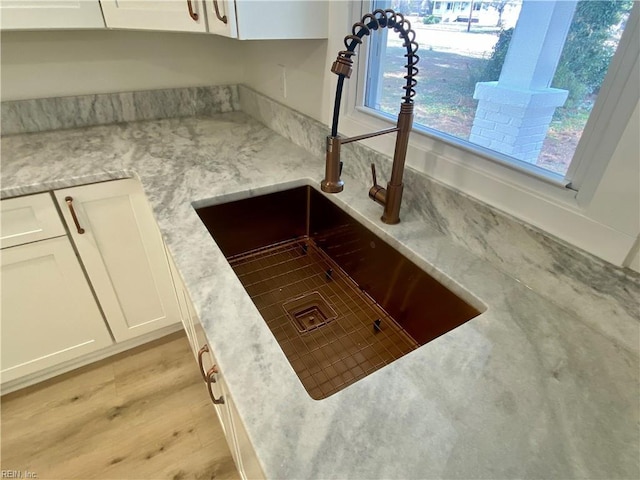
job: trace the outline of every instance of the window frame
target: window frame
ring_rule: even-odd
[[[538,167],[516,168],[511,157],[501,158],[493,151],[483,152],[482,147],[470,148],[452,136],[415,127],[411,133],[406,165],[432,178],[455,188],[613,263],[621,265],[630,249],[630,236],[634,243],[639,232],[622,231],[609,225],[616,222],[591,217],[589,211],[590,205],[638,101],[640,86],[638,67],[640,44],[637,40],[640,9],[637,3],[633,6],[626,28],[583,135],[589,135],[589,141],[580,142],[573,159],[580,153],[580,163],[575,163],[575,175],[571,184],[552,173]],[[364,106],[364,94],[368,59],[369,37],[365,37],[364,43],[358,47],[352,79],[345,83],[340,130],[343,135],[350,136],[388,127],[396,122],[394,118]],[[391,134],[366,140],[365,144],[389,156],[393,154],[394,139]],[[372,6],[372,2],[364,0],[348,3],[352,22],[358,21]],[[398,91],[398,106],[401,95]]]
[[[526,173],[544,182],[576,191],[579,203],[586,204],[593,194],[597,185],[593,177],[602,176],[608,162],[597,161],[604,159],[608,155],[597,155],[596,151],[603,150],[598,146],[609,143],[610,157],[619,139],[611,136],[608,140],[602,133],[611,122],[614,115],[614,107],[607,100],[613,100],[620,111],[616,114],[626,125],[635,107],[633,88],[625,88],[634,72],[639,70],[637,64],[640,48],[634,48],[633,36],[631,32],[621,38],[617,52],[610,62],[609,71],[616,73],[606,75],[595,103],[565,175],[562,175],[465,140],[426,125],[414,123],[413,131],[448,143],[460,149],[501,165],[509,169]],[[383,51],[378,47],[387,41],[388,30],[386,28],[377,35],[368,37],[368,44],[359,53],[356,109],[361,112],[395,124],[395,116],[367,106],[373,89],[366,87],[378,84],[381,73],[382,62],[371,63],[371,48],[378,48],[378,59]],[[635,2],[624,30],[638,30],[638,6]],[[376,79],[372,78],[369,73],[372,69],[376,70]],[[621,92],[619,97],[615,99],[615,91]],[[590,188],[581,191],[584,185]],[[370,8],[374,8],[372,0]]]

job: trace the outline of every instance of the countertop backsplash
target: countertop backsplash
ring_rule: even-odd
[[[0,103],[2,135],[75,128],[135,121],[182,117],[204,116],[240,110],[237,85],[223,85],[219,86],[197,87],[76,96],[9,101]]]

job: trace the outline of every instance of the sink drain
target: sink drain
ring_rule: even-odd
[[[313,292],[287,301],[282,304],[285,311],[296,327],[298,331],[303,333],[313,330],[322,326],[337,318],[337,314],[319,292]]]

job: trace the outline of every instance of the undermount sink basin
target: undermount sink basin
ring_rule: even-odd
[[[270,329],[310,396],[318,400],[327,397],[462,324],[480,314],[480,301],[474,307],[444,286],[311,187],[299,187],[294,189],[196,209],[198,214],[221,249]]]

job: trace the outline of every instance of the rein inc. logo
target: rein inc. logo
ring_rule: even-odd
[[[29,478],[34,479],[38,479],[38,474],[35,472],[24,470],[26,471],[18,470],[8,470],[2,469],[0,472],[0,478],[7,478],[20,479],[24,478],[29,479]]]

